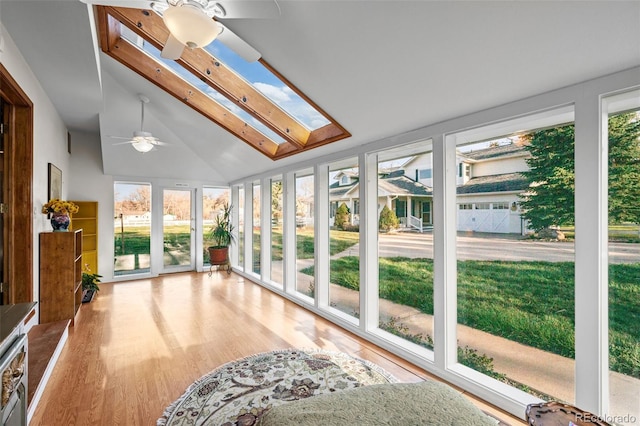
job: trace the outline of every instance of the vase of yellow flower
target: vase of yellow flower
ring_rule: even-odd
[[[71,214],[79,212],[79,207],[75,204],[71,202],[58,199],[53,199],[43,205],[42,212],[44,214],[51,214],[51,224],[54,232],[67,232],[69,227]]]

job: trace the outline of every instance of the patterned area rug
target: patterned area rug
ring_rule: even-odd
[[[221,425],[228,426],[237,425],[248,426],[253,425],[272,407],[316,395],[338,392],[362,386],[398,382],[395,378],[379,367],[369,362],[354,358],[344,353],[309,350],[290,349],[259,354],[225,364],[193,383],[182,396],[167,408],[162,416],[157,422],[157,426],[210,425]]]

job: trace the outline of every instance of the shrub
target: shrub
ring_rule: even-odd
[[[334,220],[334,225],[339,229],[345,230],[345,226],[350,225],[350,209],[345,205],[347,204],[343,203],[337,208]]]
[[[399,225],[399,220],[396,215],[394,211],[390,209],[385,205],[380,214],[379,223],[379,229],[383,231],[388,231],[397,228]]]

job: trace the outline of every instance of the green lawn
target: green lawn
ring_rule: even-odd
[[[559,262],[458,261],[458,322],[502,337],[568,357],[574,357],[574,264],[570,262]],[[610,266],[610,323],[611,369],[640,379],[640,263],[634,264],[618,264]],[[380,297],[397,303],[416,308],[427,314],[433,314],[433,263],[432,259],[380,258]],[[345,257],[331,261],[331,282],[358,290],[358,280],[352,279],[359,269],[357,257]],[[302,270],[305,274],[313,275],[313,267]]]
[[[119,229],[115,228],[115,255],[149,253],[150,242],[149,227],[130,227],[125,230],[124,237],[124,253],[121,247],[122,238]],[[297,259],[309,259],[314,257],[314,228],[296,228]],[[359,236],[358,232],[351,232],[335,230],[330,230],[330,254],[333,255],[341,252],[358,243]],[[183,225],[164,228],[167,232],[166,241],[173,246],[186,244],[189,240],[189,226]],[[272,234],[272,260],[282,260],[282,231],[275,228]],[[260,248],[260,232],[255,232],[253,236],[254,252],[259,254]],[[205,236],[203,243],[205,264],[209,262],[207,247],[213,243]]]
[[[310,259],[314,257],[314,228],[297,228],[296,233],[297,259]],[[330,230],[330,254],[333,255],[341,252],[358,243],[359,239],[359,233],[336,230]],[[275,228],[272,232],[272,260],[282,260],[282,231]]]
[[[475,261],[459,261],[458,265],[459,299],[458,308],[459,322],[528,345],[569,357],[574,357],[574,263]],[[640,263],[628,265],[610,265],[610,346],[612,370],[640,378]],[[433,265],[431,259],[380,258],[380,296],[385,299],[416,308],[427,314],[433,314]],[[124,252],[119,228],[115,234],[115,255],[149,253],[150,237],[148,228],[128,228],[124,234]],[[357,290],[359,285],[358,258],[350,256],[331,261],[331,282]],[[344,251],[358,242],[359,233],[331,230],[330,251],[331,255]],[[298,258],[313,258],[314,237],[312,228],[298,228],[296,235]],[[169,245],[173,246],[185,244],[189,239],[188,227],[174,227],[168,238]],[[276,229],[272,234],[272,260],[282,260],[282,232]],[[313,267],[302,271],[313,276]],[[205,249],[205,263],[209,260]],[[257,233],[253,240],[260,241]],[[205,239],[204,247],[209,246]]]

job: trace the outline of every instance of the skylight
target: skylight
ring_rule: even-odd
[[[214,40],[205,50],[222,61],[282,109],[310,130],[315,130],[331,123],[327,119],[259,61],[249,63],[218,40]]]
[[[262,59],[255,63],[248,63],[220,42],[214,42],[205,49],[185,49],[177,61],[166,60],[159,55],[169,34],[161,17],[152,11],[98,6],[97,11],[102,51],[147,79],[253,147],[274,160],[349,137],[351,134]]]
[[[264,134],[278,144],[284,143],[284,139],[248,113],[234,104],[227,98],[195,76],[175,61],[164,58],[160,56],[161,51],[126,27],[124,27],[121,33],[122,37],[148,54],[156,61],[160,62],[167,68],[184,80],[194,86],[207,95],[213,100],[225,107],[231,112]]]

